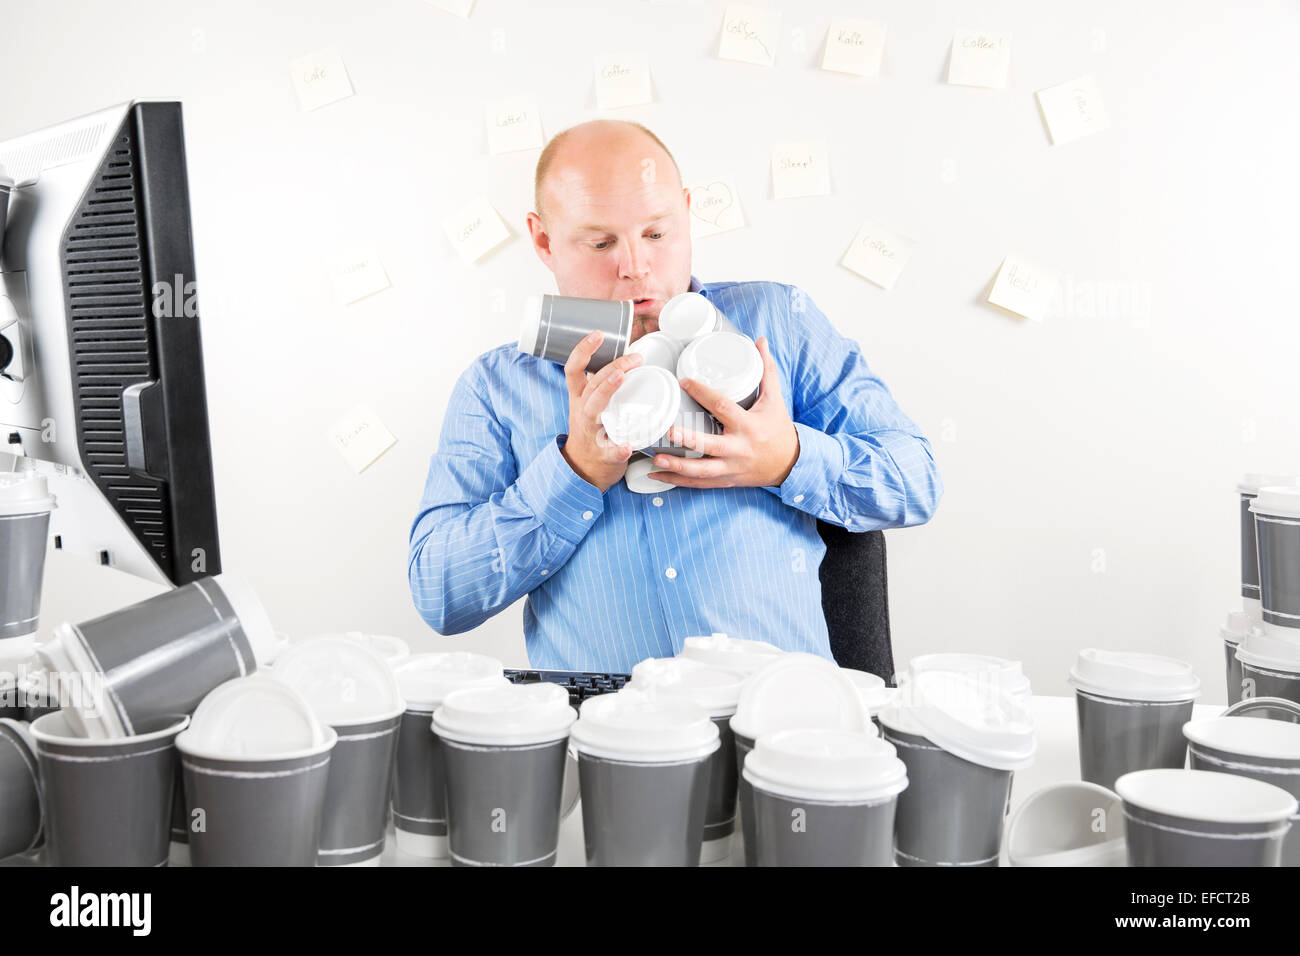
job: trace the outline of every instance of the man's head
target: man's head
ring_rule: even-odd
[[[666,300],[689,288],[691,259],[688,211],[690,202],[674,159],[654,134],[637,123],[595,119],[559,133],[548,143],[539,159],[535,183],[537,211],[527,215],[529,232],[540,259],[554,273],[560,295],[606,299],[648,299],[637,306],[633,338],[658,329],[658,315]]]

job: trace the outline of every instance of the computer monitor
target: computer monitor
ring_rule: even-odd
[[[161,583],[182,584],[221,571],[180,102],[133,101],[0,143],[0,185],[10,181],[7,216],[0,217],[0,451],[16,456],[17,465],[47,474],[59,502],[50,522],[55,545]]]

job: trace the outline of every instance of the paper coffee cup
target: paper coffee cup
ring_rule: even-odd
[[[897,796],[908,787],[906,768],[892,745],[865,733],[818,730],[789,730],[761,736],[744,763],[744,778],[753,790],[755,859],[757,866],[891,866]]]
[[[446,806],[449,852],[454,866],[551,866],[555,863],[559,833],[564,772],[569,730],[577,716],[563,686],[543,682],[463,689],[450,694],[434,714],[431,728],[441,742],[446,771]]]
[[[743,675],[684,658],[648,658],[634,666],[629,685],[641,690],[655,690],[664,694],[675,694],[703,709],[718,728],[720,744],[712,759],[709,793],[700,863],[705,864],[718,862],[730,856],[731,837],[735,827],[738,780],[734,738],[729,721],[736,711],[744,679]]]
[[[1205,866],[1280,866],[1283,845],[1297,812],[1297,800],[1292,794],[1271,784],[1235,774],[1182,769],[1162,768],[1127,773],[1116,782],[1116,791],[1123,800],[1129,865],[1174,867]]]
[[[668,300],[661,310],[658,320],[658,329],[685,345],[700,336],[717,331],[737,331],[705,295],[693,292],[684,292]]]
[[[659,494],[674,490],[677,485],[649,477],[649,473],[662,470],[655,465],[652,458],[641,452],[634,452],[628,461],[624,477],[625,483],[629,491],[639,494]]]
[[[1127,864],[1127,850],[1124,837],[1122,804],[1117,794],[1103,787],[1082,781],[1072,781],[1041,788],[1026,798],[1008,823],[1005,841],[1008,861],[1013,866],[1048,867],[1081,866],[1120,867]]]
[[[157,716],[138,722],[135,736],[107,739],[85,738],[75,729],[65,710],[41,717],[30,726],[41,768],[46,814],[46,857],[54,866],[162,866],[168,862],[172,805],[177,757],[173,741],[191,723],[188,715]]]
[[[1244,476],[1237,486],[1240,502],[1241,569],[1243,608],[1253,619],[1261,619],[1260,596],[1259,559],[1257,545],[1255,516],[1250,506],[1262,487],[1290,486],[1300,486],[1300,476],[1290,475],[1250,473]]]
[[[708,799],[712,757],[720,745],[719,730],[705,711],[678,696],[626,688],[617,692],[584,700],[578,720],[571,729],[572,746],[578,755],[586,859],[589,866],[697,866],[700,860]]]
[[[0,815],[0,859],[32,850],[40,843],[43,832],[43,804],[36,746],[27,724],[8,718],[0,718],[0,807],[5,808]]]
[[[1068,679],[1076,692],[1081,775],[1084,780],[1112,790],[1118,777],[1131,771],[1155,768],[1183,768],[1187,752],[1181,726],[1191,717],[1195,699],[1200,696],[1200,682],[1189,663],[1163,656],[1089,648],[1080,652]]]
[[[635,307],[634,300],[617,301],[542,294],[529,296],[524,303],[518,346],[520,351],[561,365],[565,364],[573,350],[585,336],[598,329],[604,334],[601,344],[589,360],[586,371],[595,372],[622,356],[631,338]]]
[[[912,658],[908,665],[908,675],[914,675],[925,670],[939,670],[970,675],[982,683],[987,683],[992,691],[1006,693],[1022,704],[1027,703],[1032,694],[1030,681],[1023,672],[1021,662],[988,655],[949,652],[922,655]]]
[[[658,366],[676,374],[677,364],[683,348],[683,344],[662,330],[643,335],[627,346],[625,354],[641,354],[643,358],[643,366]]]
[[[1249,507],[1254,516],[1258,554],[1261,618],[1266,625],[1287,629],[1287,636],[1300,641],[1300,486],[1274,486],[1261,488]]]
[[[782,649],[766,642],[731,637],[723,633],[716,632],[710,635],[686,637],[682,650],[678,656],[725,670],[737,672],[747,677],[763,668],[775,658],[785,653]]]
[[[673,426],[705,434],[718,434],[720,428],[698,403],[683,391],[672,372],[656,366],[643,366],[629,370],[599,418],[610,441],[617,445],[629,445],[634,451],[641,450],[652,456],[659,453],[688,457],[702,457],[700,452],[673,441],[667,436]]]
[[[762,357],[750,337],[736,332],[720,331],[707,333],[696,337],[683,348],[675,370],[678,379],[691,379],[719,392],[725,397],[745,409],[749,409],[757,399],[764,369]]]
[[[1241,699],[1281,698],[1300,704],[1300,642],[1286,639],[1287,630],[1267,625],[1250,628],[1236,650],[1236,658],[1241,668]]]
[[[392,797],[392,811],[397,848],[405,853],[425,858],[444,858],[448,857],[446,798],[446,769],[443,745],[432,729],[433,715],[449,694],[463,688],[507,685],[502,662],[488,656],[464,652],[416,654],[396,667],[395,673],[406,708],[401,720]]]
[[[4,573],[0,575],[0,640],[30,635],[37,631],[50,517],[56,499],[48,491],[46,479],[32,473],[0,473],[0,555],[4,555]]]

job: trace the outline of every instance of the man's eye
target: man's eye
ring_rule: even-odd
[[[602,250],[609,245],[609,241],[605,240],[595,244],[593,244],[593,248],[597,250]]]
[[[649,238],[656,239],[664,237],[662,232],[657,232],[659,233],[650,234]]]

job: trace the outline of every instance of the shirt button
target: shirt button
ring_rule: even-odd
[[[590,520],[593,516],[593,512],[590,510],[588,510],[583,512],[582,516],[584,520]]]
[[[792,500],[797,503],[801,502],[804,498],[804,494],[797,494]]]
[[[666,577],[671,580],[676,578],[677,574],[676,568],[668,567],[665,572]]]
[[[663,504],[663,499],[657,496],[652,499],[652,504],[656,507],[661,507]]]
[[[542,569],[540,574],[544,575],[548,574],[548,569]]]

